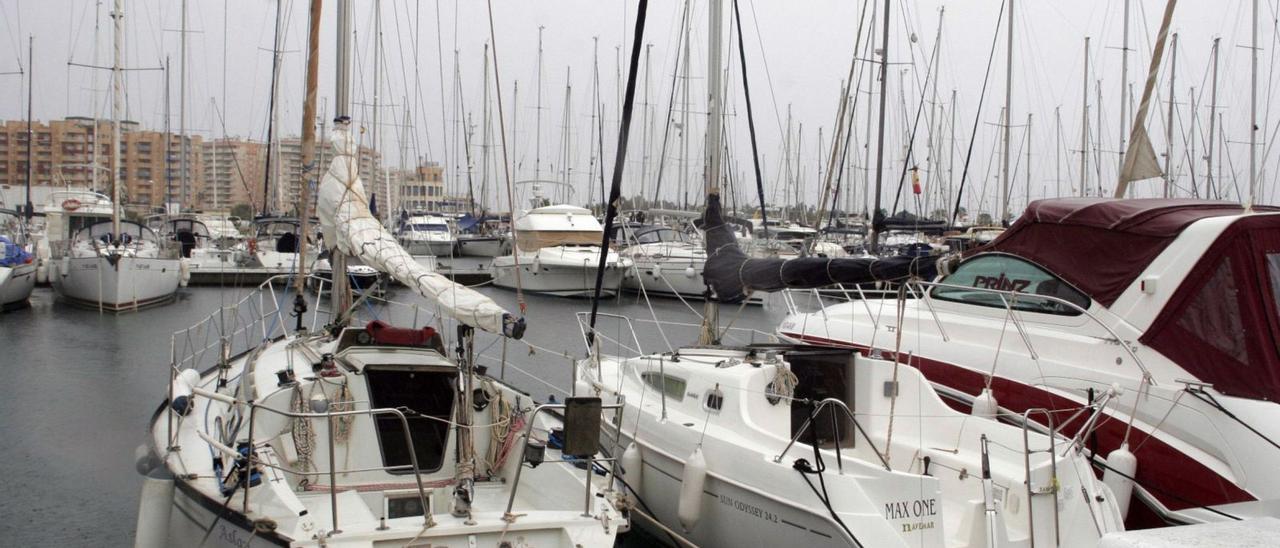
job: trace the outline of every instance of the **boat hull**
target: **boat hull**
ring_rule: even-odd
[[[181,276],[179,259],[120,257],[114,265],[104,256],[76,257],[55,261],[56,274],[52,276],[52,284],[56,292],[70,303],[113,312],[133,310],[166,303],[175,298]]]
[[[508,246],[503,238],[495,237],[478,237],[476,238],[460,238],[458,242],[461,256],[478,257],[497,257],[503,255],[509,251]]]
[[[520,265],[520,284],[523,291],[540,293],[568,297],[590,297],[594,295],[597,270],[596,266],[570,265],[562,265],[542,263],[536,265],[521,258]],[[509,256],[494,258],[493,267],[493,282],[494,286],[516,289],[516,268],[514,260]],[[623,279],[623,269],[612,266],[606,268],[601,289],[601,296],[615,296]]]
[[[0,267],[0,309],[7,310],[25,307],[32,292],[36,281],[36,264],[34,262],[11,267]]]

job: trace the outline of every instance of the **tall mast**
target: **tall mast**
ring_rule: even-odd
[[[1190,135],[1196,135],[1196,119],[1197,115],[1195,87],[1191,87],[1189,95],[1190,107]],[[1194,160],[1190,162],[1189,171],[1190,179],[1194,187],[1195,184],[1196,168]],[[1194,159],[1196,155],[1195,148],[1195,140],[1193,137],[1189,144],[1189,157]]]
[[[351,104],[350,87],[352,8],[351,0],[337,0],[337,15],[335,101],[334,121],[349,121]],[[346,264],[346,256],[333,247],[330,254],[331,268],[333,312],[341,317],[350,308],[351,300]],[[355,173],[359,173],[360,153],[358,146],[354,153]],[[341,127],[342,123],[335,123],[335,129]],[[300,256],[299,262],[305,262],[305,257]],[[327,245],[336,245],[335,241]],[[302,239],[306,237],[304,232]]]
[[[708,117],[705,142],[706,173],[704,184],[707,203],[714,196],[718,198],[720,191],[719,186],[721,145],[722,75],[721,43],[722,39],[722,0],[710,0],[709,5],[707,96]],[[699,338],[700,344],[718,344],[717,328],[718,320],[718,305],[711,299],[707,299],[704,309],[703,322]]]
[[[381,132],[381,127],[379,123],[379,114],[380,108],[379,103],[381,56],[381,0],[374,0],[373,67],[372,125],[371,148],[371,153],[375,161],[372,176],[375,182],[378,178],[381,165],[381,160],[379,154],[379,136]],[[384,199],[383,208],[388,210],[389,200]],[[377,195],[377,186],[375,183],[373,195]],[[385,188],[389,194],[389,190]]]
[[[1002,157],[1002,180],[1000,206],[1000,218],[1003,224],[1007,224],[1010,218],[1009,206],[1010,182],[1009,164],[1010,160],[1010,139],[1012,110],[1011,109],[1013,61],[1014,8],[1015,0],[1009,0],[1008,11],[1005,101],[1003,118]]]
[[[273,178],[276,185],[279,186],[279,180],[273,177],[273,155],[278,165],[278,148],[275,144],[274,131],[278,123],[277,110],[281,56],[280,42],[282,22],[282,0],[277,0],[276,7],[275,26],[272,51],[273,57],[271,87],[269,101],[269,123],[267,133],[267,154],[264,171],[263,200],[263,208],[262,212],[264,216],[270,213],[273,205],[281,205],[272,203],[271,194]]]
[[[1122,66],[1120,113],[1120,135],[1118,143],[1119,155],[1118,169],[1122,170],[1125,161],[1124,157],[1127,149],[1128,125],[1127,113],[1128,99],[1128,82],[1127,78],[1128,70],[1129,37],[1130,17],[1130,0],[1124,0],[1123,19]]]
[[[1166,120],[1166,150],[1165,183],[1163,193],[1164,198],[1170,198],[1173,175],[1173,134],[1175,103],[1175,92],[1177,49],[1178,34],[1174,33],[1172,37],[1169,91],[1169,103]]]
[[[484,48],[483,73],[483,82],[484,88],[483,92],[482,121],[483,126],[482,133],[482,161],[481,198],[482,203],[486,194],[489,177],[491,136],[490,105],[489,90],[490,86],[489,45],[486,41]],[[474,217],[476,213],[476,201],[472,193],[471,200],[471,212]]]
[[[124,183],[120,179],[121,162],[120,151],[122,143],[121,127],[124,93],[124,83],[123,70],[121,65],[124,45],[124,5],[123,0],[114,0],[112,16],[113,20],[113,34],[112,89],[112,187],[111,191],[112,205],[112,233],[118,235],[120,231],[120,186]]]
[[[884,157],[884,133],[887,91],[887,61],[889,50],[889,21],[890,17],[889,0],[884,0],[883,4],[884,8],[882,16],[882,43],[880,65],[880,96],[879,105],[875,194],[874,205],[871,213],[873,221],[871,235],[870,250],[873,255],[879,252],[879,225],[882,220],[880,216],[880,208],[882,197],[883,167]]]
[[[179,139],[180,195],[178,207],[179,212],[188,202],[188,163],[187,150],[188,146],[185,119],[186,108],[187,22],[187,0],[182,0],[181,5],[180,54],[179,103]],[[172,198],[166,194],[166,201]],[[170,136],[166,135],[166,139],[170,139]]]
[[[1258,130],[1257,119],[1258,39],[1258,0],[1252,0],[1252,37],[1250,53],[1251,57],[1250,117],[1249,194],[1245,209],[1251,211],[1255,201],[1257,190],[1257,169],[1256,164],[1257,134]]]
[[[641,174],[641,181],[639,195],[641,197],[645,196],[648,178],[649,141],[651,132],[649,90],[650,92],[650,64],[651,50],[654,44],[646,44],[645,55],[645,72],[643,106],[644,110],[642,114],[642,152],[640,168]]]
[[[682,209],[687,209],[687,186],[689,179],[689,164],[688,160],[689,152],[688,138],[689,128],[688,117],[690,105],[689,98],[689,72],[691,52],[690,38],[692,22],[690,18],[690,13],[692,0],[685,0],[685,18],[686,24],[684,30],[685,34],[684,39],[685,48],[684,55],[682,86],[682,107],[681,138],[683,148],[681,162],[682,173],[678,187],[679,196],[677,198],[680,202]]]
[[[300,213],[301,233],[299,239],[299,257],[298,262],[299,274],[295,279],[296,302],[306,305],[302,298],[306,275],[307,237],[309,229],[311,194],[312,182],[316,180],[317,166],[316,157],[316,101],[318,82],[319,52],[319,30],[322,7],[322,0],[311,0],[309,18],[304,99],[302,118],[301,152],[302,158],[302,182],[300,196]],[[340,276],[331,276],[336,279]]]
[[[1061,106],[1055,106],[1055,193],[1055,198],[1061,198],[1061,172],[1062,144],[1061,140],[1062,134],[1060,110]]]
[[[535,133],[535,180],[540,180],[540,159],[541,121],[542,100],[543,46],[543,26],[538,26],[537,74],[536,94]],[[538,186],[536,183],[534,187],[535,192]]]
[[[1207,173],[1207,187],[1212,188],[1215,182],[1213,167],[1216,134],[1218,67],[1219,46],[1220,38],[1215,38],[1213,42],[1212,51],[1212,74],[1209,130],[1208,143],[1206,151]]]
[[[25,191],[24,217],[25,221],[22,226],[23,243],[25,244],[33,213],[33,206],[31,196],[31,189],[34,172],[33,154],[32,154],[35,142],[33,128],[33,95],[34,63],[33,59],[34,41],[33,35],[29,35],[28,61],[26,69],[27,82],[28,86],[27,109],[27,173]]]
[[[1027,117],[1026,136],[1026,198],[1028,205],[1031,200],[1032,181],[1031,158],[1031,145],[1032,141],[1031,137],[1032,129],[1032,114],[1028,113]]]
[[[867,103],[866,129],[864,143],[863,183],[862,202],[864,220],[869,221],[874,218],[875,211],[870,209],[871,171],[870,173],[872,131],[875,120],[872,114],[871,98],[874,94],[874,78],[873,71],[867,69],[868,83],[867,92],[869,96]],[[874,48],[876,28],[877,4],[872,2],[871,24],[869,26],[868,49],[874,56]],[[874,250],[875,242],[875,233],[873,229],[872,234],[872,245]]]
[[[92,101],[93,105],[92,152],[91,158],[92,166],[90,170],[91,190],[100,191],[98,184],[99,158],[100,140],[99,141],[100,118],[99,104],[96,98]],[[97,2],[95,9],[94,40],[94,66],[101,66],[99,52],[100,40],[99,35],[101,2]],[[91,83],[93,95],[98,92],[98,71],[94,69]]]
[[[1082,125],[1080,150],[1081,154],[1081,165],[1080,170],[1079,193],[1081,197],[1085,196],[1088,184],[1088,155],[1089,115],[1088,98],[1089,62],[1089,46],[1090,38],[1086,35],[1084,45],[1084,75],[1082,89]]]

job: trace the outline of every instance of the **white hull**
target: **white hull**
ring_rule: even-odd
[[[179,259],[120,257],[114,266],[104,256],[64,258],[53,262],[56,271],[51,281],[56,292],[64,298],[73,303],[109,311],[121,311],[141,308],[166,302],[174,298],[181,278]]]
[[[593,295],[596,281],[597,269],[594,262],[591,266],[540,263],[536,265],[522,257],[520,264],[520,283],[524,291],[571,297],[589,297]],[[493,264],[493,285],[500,287],[515,289],[516,285],[514,260],[511,256],[495,257]],[[620,287],[623,276],[623,269],[614,266],[606,268],[601,291],[602,296],[614,296]]]
[[[36,264],[34,262],[13,267],[0,267],[0,309],[6,309],[19,308],[26,305],[27,301],[33,290],[36,279]]]
[[[503,255],[509,251],[509,247],[503,239],[498,237],[480,237],[478,238],[462,238],[458,241],[461,255],[472,257],[497,257]]]

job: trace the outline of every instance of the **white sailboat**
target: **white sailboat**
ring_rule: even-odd
[[[172,300],[175,296],[181,276],[178,254],[150,229],[134,222],[122,221],[119,198],[122,183],[117,172],[112,173],[112,198],[106,201],[111,219],[86,226],[64,225],[61,233],[66,239],[51,244],[53,266],[49,278],[56,292],[69,302],[108,311],[134,310]],[[115,45],[112,70],[113,78],[113,165],[120,166],[121,130],[120,124],[124,92],[122,60],[124,13],[122,0],[115,0],[113,20]],[[74,196],[61,200],[57,207],[72,212],[81,205]],[[101,205],[102,196],[94,196],[94,201]],[[49,237],[54,235],[51,222]]]
[[[198,545],[210,541],[233,546],[491,546],[610,547],[627,525],[609,493],[598,488],[593,459],[600,404],[536,405],[519,391],[485,376],[473,366],[472,329],[519,338],[525,324],[479,293],[422,268],[369,211],[365,192],[356,170],[356,144],[343,117],[331,137],[337,153],[319,185],[318,212],[326,238],[333,248],[395,277],[432,303],[443,317],[458,322],[457,354],[448,358],[440,334],[430,327],[396,328],[375,320],[359,328],[350,325],[360,307],[338,308],[328,317],[296,315],[293,330],[286,314],[299,306],[278,299],[269,282],[237,305],[220,309],[201,324],[174,334],[179,349],[197,333],[217,333],[220,356],[179,350],[170,372],[169,396],[151,420],[147,446],[140,454],[139,469],[147,472],[137,528],[139,546]],[[319,3],[312,3],[308,79],[314,91],[318,46]],[[586,421],[588,452],[581,452],[582,434],[546,413],[552,409]],[[533,432],[564,427],[563,452],[536,438]],[[304,130],[304,158],[313,158],[314,127]],[[339,2],[340,27],[349,25],[350,3]],[[314,112],[314,99],[308,100],[303,120]],[[315,329],[323,321],[333,328]]]
[[[21,221],[16,212],[9,210],[0,210],[0,311],[20,308],[26,305],[35,285],[37,265],[31,252],[22,245],[22,236]]]
[[[589,357],[578,363],[575,392],[622,404],[602,431],[602,444],[620,455],[623,482],[645,514],[682,542],[702,546],[1064,546],[1095,546],[1104,534],[1123,529],[1121,514],[1109,488],[1095,477],[1088,458],[1079,451],[1085,435],[1070,440],[1053,431],[1035,432],[952,410],[917,371],[892,358],[856,356],[849,350],[815,352],[787,345],[725,345],[716,322],[716,302],[708,303],[699,344],[657,353],[643,353],[627,318],[607,315],[612,325],[597,329],[595,310],[582,326]],[[784,287],[901,279],[920,268],[914,261],[839,258],[751,259],[739,246],[721,214],[717,154],[708,155],[706,211],[703,218],[708,259],[703,272],[716,298],[739,303],[751,289],[774,290]],[[710,120],[720,118],[720,1],[710,2],[709,60]],[[719,151],[719,123],[708,126],[706,150]],[[1098,417],[1107,397],[1078,411],[1091,421]]]

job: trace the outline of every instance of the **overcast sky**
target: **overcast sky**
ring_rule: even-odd
[[[588,185],[593,159],[593,50],[598,36],[600,94],[605,114],[605,164],[612,170],[621,97],[637,2],[494,0],[492,12],[502,98],[515,179],[569,179],[581,204],[600,192],[598,178]],[[999,178],[1000,111],[1004,103],[1006,24],[996,27],[1002,4],[999,0],[936,1],[892,2],[884,178],[888,203],[902,172],[907,137],[923,92],[926,99],[913,156],[927,190],[958,184],[974,124],[978,122],[967,183],[965,206],[994,212]],[[1012,118],[1013,209],[1026,203],[1028,145],[1032,198],[1078,192],[1085,36],[1091,37],[1089,89],[1090,159],[1087,186],[1113,189],[1118,159],[1123,1],[1041,1],[1015,4]],[[496,193],[500,147],[484,147],[483,50],[490,37],[489,12],[480,0],[382,0],[381,143],[390,165],[423,157],[446,164],[454,191],[466,185],[459,118],[472,117],[473,184],[485,180],[484,151],[491,153],[487,195]],[[825,156],[833,134],[841,83],[849,73],[863,2],[743,0],[747,66],[769,201],[780,203],[800,195],[815,203]],[[1183,0],[1174,15],[1173,30],[1178,33],[1174,162],[1178,195],[1191,193],[1193,163],[1198,192],[1204,194],[1213,38],[1221,38],[1218,100],[1227,146],[1213,158],[1223,169],[1220,185],[1230,200],[1247,191],[1248,154],[1250,1]],[[189,5],[186,130],[203,135],[266,138],[275,0],[194,0]],[[67,63],[111,65],[110,1],[68,0],[2,0],[0,4],[0,73],[26,68],[26,37],[35,36],[35,118],[110,115],[109,74]],[[629,149],[626,194],[654,193],[676,65],[683,1],[652,1],[643,41],[650,45],[647,105],[637,105]],[[126,0],[125,62],[127,68],[156,68],[170,58],[171,125],[178,128],[181,4],[178,0]],[[679,127],[668,130],[663,197],[673,200],[681,187],[699,195],[705,104],[707,1],[693,1],[688,175],[684,177]],[[283,134],[300,133],[307,0],[283,0],[284,46],[279,102]],[[725,60],[729,73],[729,162],[740,200],[754,195],[736,30],[731,26],[732,4],[726,2]],[[372,141],[374,0],[354,1],[353,118],[365,128],[364,143]],[[1280,120],[1272,117],[1277,0],[1260,1],[1259,155],[1273,173],[1277,154],[1267,144]],[[1138,103],[1164,2],[1133,0],[1128,82]],[[164,73],[136,70],[127,76],[127,116],[153,128],[164,127]],[[332,118],[335,0],[326,0],[322,32],[320,95]],[[862,203],[867,108],[877,104],[864,93],[858,100],[852,167],[855,203]],[[1169,65],[1167,55],[1147,123],[1157,154],[1165,153]],[[0,119],[24,119],[25,82],[20,76],[0,76]],[[945,4],[935,78],[941,115],[931,123],[933,84],[922,90]],[[782,163],[789,109],[793,134],[790,150],[800,158],[789,178]],[[539,27],[543,27],[542,110],[537,109]],[[977,110],[993,39],[997,45],[980,117]],[[1156,195],[1160,182],[1139,183],[1138,195]],[[493,143],[499,142],[496,99],[491,99]],[[870,13],[857,57],[866,60]],[[645,102],[644,55],[636,101]],[[865,91],[870,77],[860,62],[855,73]],[[1273,202],[1274,185],[1263,183],[1261,201]],[[565,132],[566,70],[572,88]],[[683,101],[678,93],[671,117],[680,122]],[[455,93],[455,50],[463,93]],[[1190,88],[1195,87],[1196,116],[1193,135]],[[956,92],[954,142],[951,125],[953,88]],[[1025,126],[1028,113],[1034,117],[1029,143]],[[1098,132],[1098,80],[1103,128]],[[1055,123],[1055,109],[1060,107],[1061,131]]]

